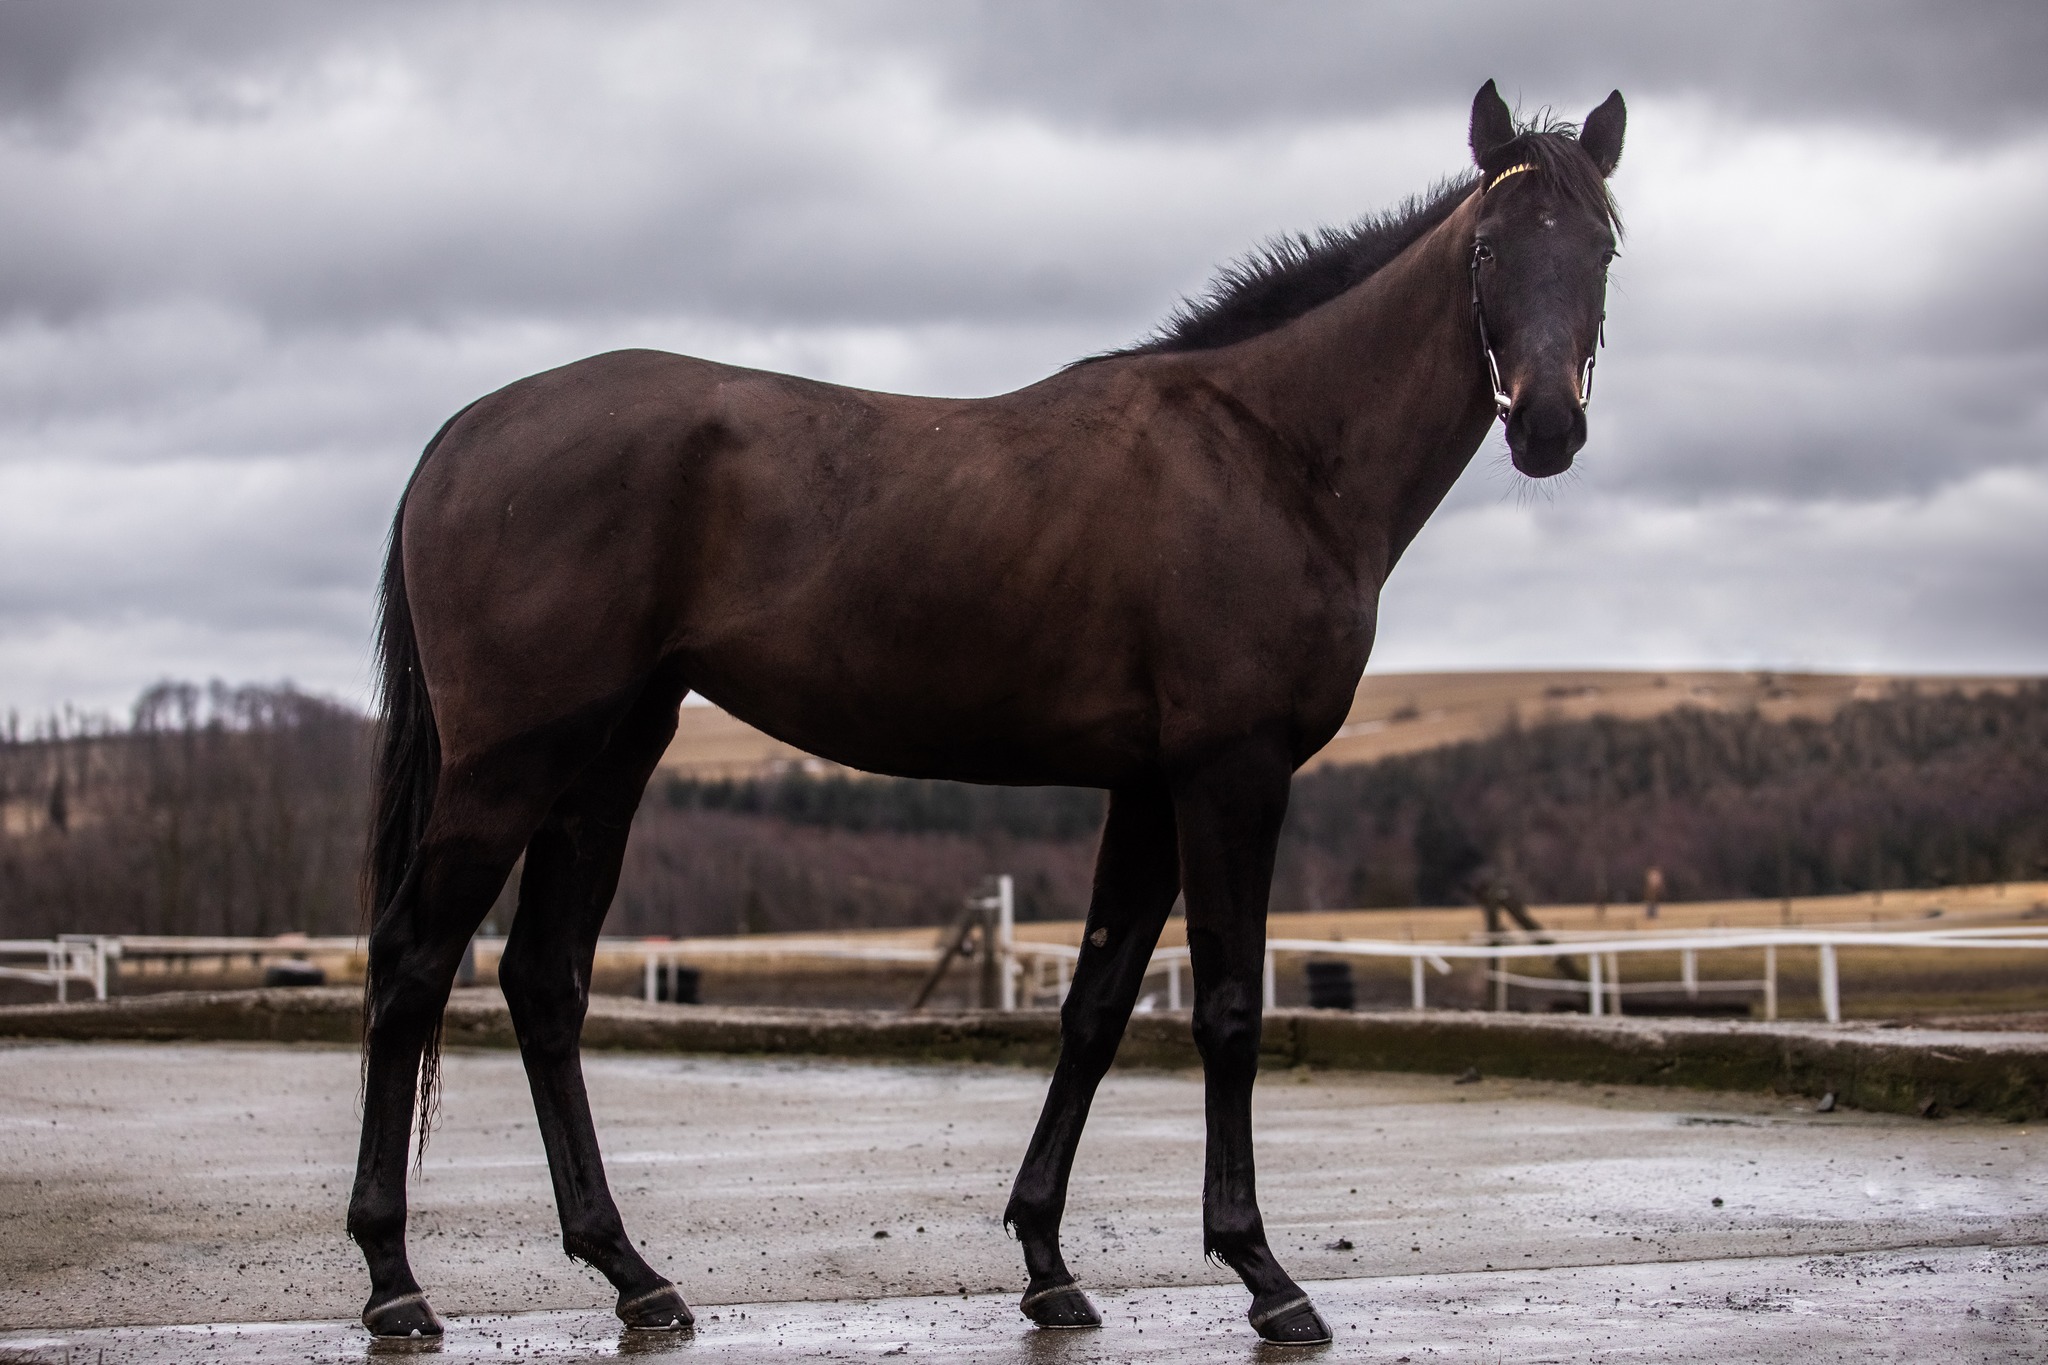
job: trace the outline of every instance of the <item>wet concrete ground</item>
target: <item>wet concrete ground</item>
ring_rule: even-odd
[[[2048,1354],[2048,1153],[2037,1125],[1812,1112],[1808,1102],[1541,1083],[1281,1072],[1259,1088],[1261,1196],[1276,1249],[1340,1331],[1331,1359],[2038,1359]],[[1200,1082],[1192,1074],[1116,1073],[1107,1081],[1082,1149],[1068,1219],[1068,1261],[1107,1309],[1103,1333],[1032,1335],[1013,1311],[1022,1265],[998,1218],[1044,1082],[1026,1070],[603,1055],[586,1062],[615,1190],[634,1236],[705,1312],[692,1340],[626,1343],[709,1358],[907,1357],[1036,1361],[1256,1357],[1239,1287],[1199,1256]],[[340,1048],[84,1044],[0,1046],[0,1357],[125,1359],[342,1359],[363,1355],[361,1264],[339,1229],[355,1146],[356,1057]],[[516,1055],[451,1054],[442,1122],[414,1188],[413,1264],[443,1314],[461,1315],[442,1354],[601,1359],[620,1350],[606,1285],[560,1255],[541,1147]],[[280,1327],[106,1333],[114,1325],[269,1323]]]

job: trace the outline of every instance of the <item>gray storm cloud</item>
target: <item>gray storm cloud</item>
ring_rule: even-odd
[[[1582,5],[1065,4],[868,5],[16,3],[0,18],[0,564],[0,706],[118,705],[156,675],[282,677],[360,698],[375,564],[391,507],[422,442],[451,410],[524,373],[619,345],[653,345],[856,384],[949,393],[995,392],[1142,333],[1222,262],[1265,237],[1374,211],[1462,165],[1466,102],[1481,79],[1572,116],[1621,86],[1632,117],[1618,188],[1629,223],[1584,472],[1563,488],[1528,488],[1485,451],[1389,586],[1380,666],[1644,663],[2041,670],[2048,665],[2039,513],[2048,511],[2048,267],[2034,248],[2048,219],[2048,11],[2036,4]]]

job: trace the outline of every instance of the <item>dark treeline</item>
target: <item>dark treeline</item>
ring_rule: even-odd
[[[1907,693],[1850,705],[1827,722],[1683,709],[1650,719],[1547,723],[1428,752],[1306,774],[1296,780],[1275,883],[1275,909],[1460,903],[1475,872],[1506,878],[1534,902],[1639,898],[1646,868],[1660,867],[1671,899],[1771,897],[2048,876],[2048,683],[1971,696]],[[60,720],[0,738],[0,936],[40,936],[55,932],[340,933],[353,932],[372,728],[352,710],[290,689],[163,684],[145,693],[126,722]],[[755,780],[710,782],[658,776],[643,803],[607,932],[688,935],[943,922],[987,872],[1014,873],[1024,918],[1076,917],[1084,911],[1104,798],[1093,790],[996,788],[791,772]],[[512,890],[495,915],[509,924]]]
[[[1644,721],[1606,718],[1511,729],[1488,740],[1303,775],[1295,782],[1276,875],[1275,909],[1465,904],[1468,880],[1481,871],[1508,880],[1533,901],[1625,900],[1640,897],[1647,868],[1660,868],[1670,899],[1713,899],[1837,893],[2048,876],[2048,683],[2003,692],[1934,694],[1909,691],[1850,705],[1826,722],[1684,708]],[[1103,809],[1099,793],[1056,788],[1003,789],[790,773],[771,778],[703,783],[677,778],[657,787],[642,815],[642,840],[717,844],[709,830],[686,836],[694,821],[723,816],[721,838],[741,838],[739,815],[780,827],[818,851],[885,833],[904,860],[984,850],[992,868],[1028,855],[1035,863],[1031,909],[1048,917],[1077,916],[1085,907],[1088,861]],[[725,894],[724,923],[745,922],[749,903],[778,925],[791,892],[768,887],[791,870],[749,872],[743,892]],[[837,900],[818,922],[852,921],[870,912],[853,908],[880,895],[826,875],[798,920]],[[662,881],[629,876],[634,889]]]
[[[1647,868],[1661,869],[1671,899],[1762,898],[2026,879],[2048,875],[2048,684],[2029,684],[2008,692],[1936,695],[1908,691],[1847,706],[1830,720],[1769,721],[1755,714],[1682,709],[1649,719],[1553,723],[1364,766],[1325,769],[1296,780],[1284,848],[1285,900],[1297,905],[1461,904],[1467,879],[1481,868],[1512,882],[1533,901],[1575,902],[1640,898]]]
[[[41,937],[60,932],[265,935],[281,932],[353,933],[368,772],[368,727],[356,711],[290,688],[165,682],[144,692],[126,722],[66,715],[23,731],[12,721],[0,748],[0,935]]]

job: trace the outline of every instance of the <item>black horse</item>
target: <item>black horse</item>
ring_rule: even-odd
[[[1098,1323],[1064,1264],[1057,1239],[1075,1147],[1171,905],[1184,892],[1206,1098],[1204,1246],[1251,1289],[1250,1323],[1268,1341],[1316,1343],[1330,1330],[1269,1249],[1255,1195],[1251,1117],[1269,881],[1292,772],[1342,724],[1369,653],[1385,578],[1500,416],[1517,469],[1538,478],[1565,471],[1585,438],[1584,404],[1618,224],[1604,181],[1620,156],[1626,111],[1617,91],[1582,125],[1517,126],[1489,81],[1473,104],[1469,138],[1477,169],[1356,228],[1281,242],[1235,267],[1145,344],[1086,360],[1015,393],[970,402],[878,394],[650,351],[613,352],[522,380],[459,412],[428,445],[397,512],[381,592],[383,740],[371,853],[364,1128],[348,1223],[373,1280],[362,1321],[379,1337],[440,1333],[405,1255],[406,1169],[417,1106],[423,1138],[436,1084],[440,1016],[466,944],[523,852],[518,911],[500,969],[546,1146],[567,1251],[607,1275],[628,1328],[686,1327],[691,1310],[626,1236],[601,1166],[578,1057],[590,970],[637,803],[691,689],[798,748],[871,772],[989,783],[1094,785],[1110,792],[1083,951],[1062,1014],[1061,1055],[1006,1212],[1030,1271],[1022,1311],[1048,1328]]]

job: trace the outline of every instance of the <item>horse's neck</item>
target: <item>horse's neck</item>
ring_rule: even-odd
[[[1304,461],[1303,479],[1312,492],[1329,500],[1328,522],[1354,538],[1361,568],[1382,577],[1449,490],[1485,438],[1494,417],[1469,304],[1469,256],[1477,205],[1476,196],[1401,256],[1344,296],[1241,348],[1222,382],[1257,412]]]

